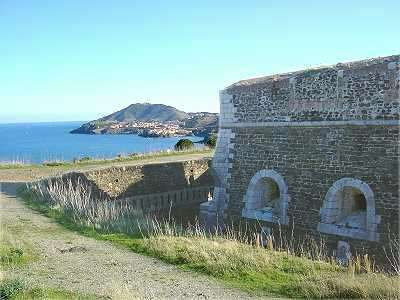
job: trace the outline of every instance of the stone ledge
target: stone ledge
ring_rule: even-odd
[[[350,125],[361,126],[400,126],[400,120],[348,120],[346,121],[303,121],[295,122],[291,121],[285,122],[228,122],[221,124],[221,128],[225,129],[237,127],[241,128],[246,127],[311,127],[334,126]]]
[[[288,222],[287,218],[283,219],[269,211],[267,211],[256,209],[249,209],[243,208],[242,213],[242,217],[244,217],[249,219],[253,219],[275,223],[287,225],[289,223]]]
[[[318,227],[317,228],[319,232],[334,235],[348,237],[355,239],[365,240],[372,241],[379,241],[379,233],[365,230],[361,229],[343,228],[338,226],[334,224],[318,223]]]

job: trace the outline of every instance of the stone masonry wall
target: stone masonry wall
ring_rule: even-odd
[[[209,160],[195,160],[182,162],[158,164],[152,164],[124,167],[116,167],[108,168],[97,171],[93,171],[84,173],[87,179],[95,183],[97,187],[108,194],[111,198],[122,198],[139,195],[154,193],[160,193],[175,190],[183,189],[192,186],[213,185],[213,180],[211,175],[208,171],[209,167]]]
[[[311,235],[318,235],[317,227],[320,220],[320,212],[325,195],[334,182],[345,177],[360,179],[368,184],[374,192],[376,209],[376,214],[381,217],[381,222],[378,227],[381,237],[380,242],[387,241],[388,226],[393,235],[398,234],[399,222],[399,181],[397,160],[399,152],[397,139],[399,132],[398,127],[370,126],[339,126],[333,129],[325,127],[275,127],[268,130],[264,128],[236,129],[233,141],[235,145],[232,163],[230,183],[228,192],[230,196],[226,215],[231,216],[240,216],[244,205],[243,199],[252,176],[261,169],[274,170],[280,174],[286,181],[290,198],[288,210],[289,224],[294,223],[296,227],[307,229]]]
[[[245,221],[266,225],[271,228],[286,230],[293,226],[298,235],[308,235],[325,238],[331,250],[335,251],[339,241],[349,242],[352,253],[367,253],[376,256],[377,260],[383,260],[383,247],[388,248],[390,231],[393,237],[399,234],[399,149],[400,55],[338,65],[330,67],[302,71],[241,81],[221,91],[221,102],[228,108],[227,117],[220,125],[220,130],[230,131],[229,150],[225,157],[228,168],[227,182],[223,185],[226,196],[219,200],[226,202],[225,217],[233,219],[241,219],[250,182],[254,175],[261,170],[271,170],[281,176],[287,185],[288,201],[287,213],[288,221],[286,225],[264,219],[251,218]],[[329,207],[326,198],[328,192],[335,183],[343,180],[351,184],[366,185],[371,191],[372,205],[368,204],[367,211],[368,228],[360,231],[346,226],[335,231],[320,230],[332,224],[321,224],[321,216]],[[261,210],[261,216],[266,213]]]
[[[171,208],[173,216],[182,215],[195,217],[198,213],[200,203],[207,201],[208,192],[213,192],[214,180],[209,168],[210,161],[206,159],[179,162],[119,167],[113,167],[81,173],[70,173],[63,176],[64,180],[71,180],[75,182],[79,181],[90,186],[92,190],[92,195],[101,199],[110,199],[123,202],[128,201],[131,206],[146,213],[156,213],[165,212],[170,213]]]
[[[376,59],[362,62],[346,64],[339,64],[329,67],[266,77],[258,79],[238,82],[224,90],[224,95],[231,95],[234,114],[234,118],[239,122],[265,122],[322,121],[365,120],[398,119],[399,107],[399,67],[400,56],[392,56],[392,57]]]

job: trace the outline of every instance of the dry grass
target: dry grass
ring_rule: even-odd
[[[320,298],[337,298],[400,299],[399,289],[400,281],[400,276],[391,276],[373,271],[369,257],[356,258],[354,263],[350,263],[348,268],[339,266],[328,259],[311,259],[290,254],[290,251],[282,251],[260,247],[255,240],[251,241],[244,235],[229,233],[209,235],[197,228],[191,228],[185,231],[175,230],[168,224],[155,223],[154,230],[142,241],[147,253],[171,263],[182,265],[222,279],[236,286],[257,292],[264,292],[291,297]]]
[[[92,189],[90,185],[83,184],[78,177],[77,183],[70,180],[66,182],[59,178],[57,179],[43,181],[29,185],[29,189],[33,192],[33,196],[34,200],[42,204],[50,207],[53,211],[58,212],[65,218],[72,220],[76,225],[87,227],[98,230],[102,232],[121,232],[129,234],[138,233],[140,224],[144,223],[142,214],[130,206],[128,202],[124,201],[116,201],[109,198],[96,198],[92,196]]]

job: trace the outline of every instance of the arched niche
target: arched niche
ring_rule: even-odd
[[[245,206],[242,211],[242,216],[247,218],[283,224],[288,224],[287,209],[289,200],[288,189],[287,185],[282,176],[274,170],[260,170],[254,175],[250,181],[248,188],[244,197]]]
[[[360,180],[352,178],[342,178],[334,183],[327,192],[320,213],[321,218],[317,228],[320,232],[359,239],[374,241],[380,240],[377,231],[377,226],[380,222],[380,217],[375,214],[375,204],[374,193],[368,184]]]

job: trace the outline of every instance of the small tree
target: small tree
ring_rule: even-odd
[[[205,145],[211,148],[215,148],[216,147],[217,139],[217,135],[215,134],[210,134],[212,135],[208,136],[207,141],[206,139]]]
[[[190,149],[194,147],[194,145],[192,141],[188,139],[181,139],[176,143],[175,148],[175,150],[179,151],[186,150]]]

